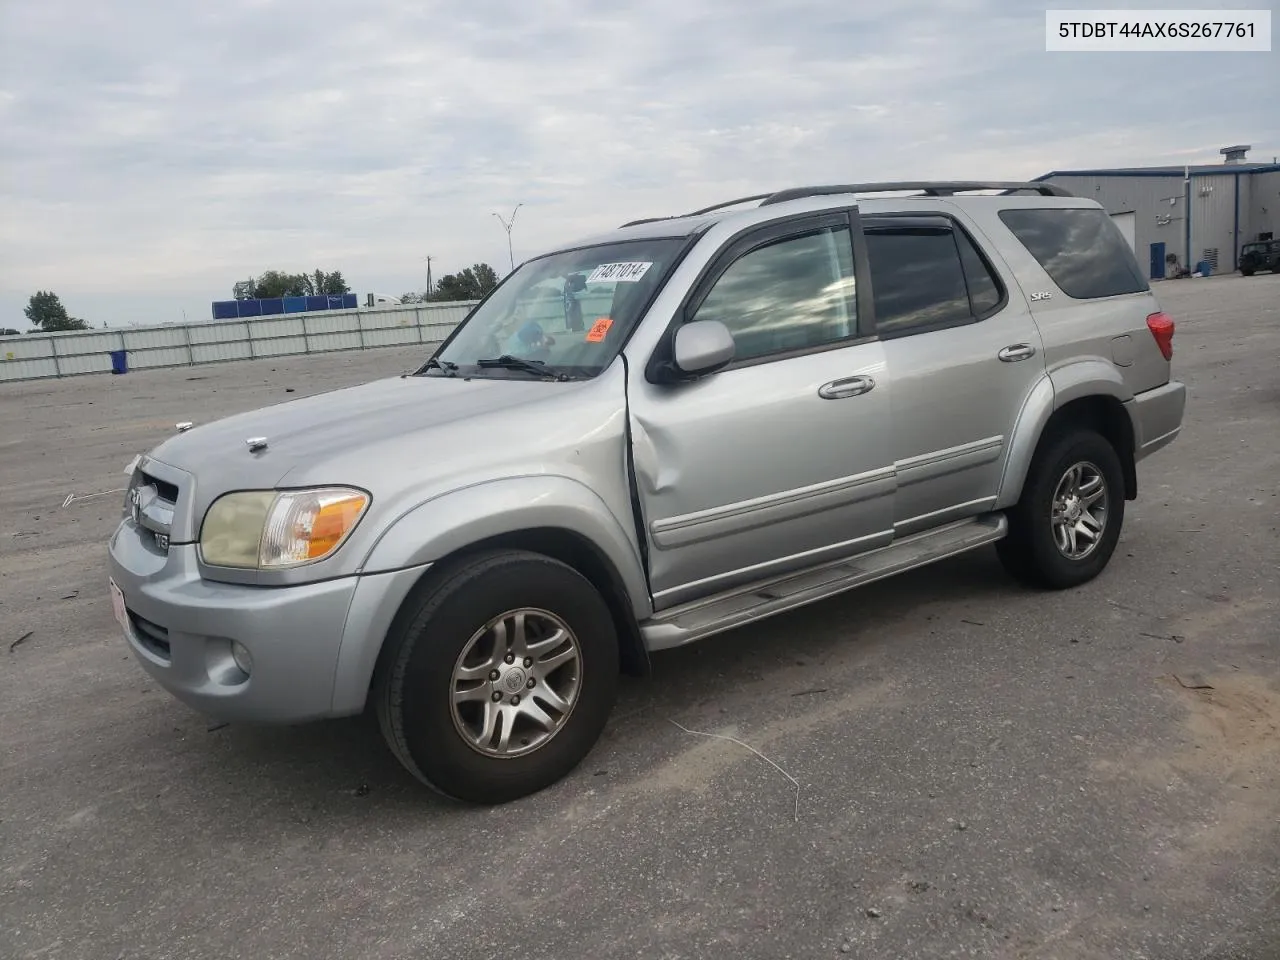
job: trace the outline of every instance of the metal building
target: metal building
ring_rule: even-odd
[[[1035,179],[1062,186],[1076,196],[1096,199],[1113,217],[1143,264],[1149,264],[1149,275],[1153,280],[1176,276],[1180,270],[1194,272],[1206,261],[1214,274],[1237,270],[1241,245],[1267,235],[1280,236],[1280,163],[1254,163],[1244,159],[1250,145],[1222,148],[1224,161],[1218,164],[1111,169],[1055,171]]]

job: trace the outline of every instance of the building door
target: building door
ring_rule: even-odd
[[[1150,278],[1154,280],[1161,280],[1165,279],[1166,273],[1165,274],[1166,264],[1165,260],[1166,254],[1166,245],[1163,241],[1150,244]]]
[[[1111,218],[1124,237],[1130,248],[1136,252],[1136,213],[1132,211],[1112,214]]]

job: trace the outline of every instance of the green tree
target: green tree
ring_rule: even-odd
[[[327,274],[320,270],[315,270],[315,294],[339,295],[351,292],[340,271],[334,271]]]
[[[237,299],[242,292],[253,298],[268,299],[290,296],[329,295],[343,294],[351,292],[340,271],[326,272],[317,268],[313,273],[291,273],[270,269],[248,283],[235,284],[235,293]]]
[[[310,293],[310,278],[300,274],[291,274],[276,270],[268,270],[253,280],[252,293],[253,298],[268,299],[289,296],[303,296]]]
[[[71,317],[57,295],[50,291],[39,291],[30,297],[29,303],[24,312],[29,321],[42,332],[49,332],[90,329],[89,324],[83,319]]]
[[[477,263],[455,274],[444,275],[438,282],[434,293],[430,296],[430,300],[441,301],[475,300],[483,298],[498,284],[498,278],[495,270],[486,263]]]

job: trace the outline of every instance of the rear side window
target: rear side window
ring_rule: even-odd
[[[863,221],[868,261],[875,306],[877,332],[883,335],[903,335],[973,322],[992,313],[1003,301],[1003,291],[990,269],[964,232],[956,229],[948,219],[936,217],[904,216],[900,217],[867,217]]]
[[[1100,209],[1054,208],[1003,209],[998,216],[1036,259],[1063,292],[1074,299],[1092,299],[1141,292],[1149,288],[1125,239],[1107,213]]]

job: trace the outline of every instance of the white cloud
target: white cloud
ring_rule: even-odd
[[[360,3],[355,0],[223,0],[215,5],[143,0],[122,4],[45,0],[4,6],[0,28],[0,326],[40,287],[57,290],[75,315],[113,321],[172,319],[177,303],[198,317],[238,279],[266,269],[340,268],[357,289],[397,292],[420,285],[428,252],[438,274],[481,259],[506,266],[506,235],[493,215],[524,202],[513,235],[518,257],[580,233],[594,233],[636,217],[677,212],[738,195],[801,183],[920,177],[1025,177],[1064,167],[1216,159],[1216,147],[1242,139],[1274,154],[1280,134],[1239,91],[1269,86],[1272,55],[1081,55],[1044,53],[1043,10],[1010,1],[866,5],[797,0],[769,7],[732,0],[621,2]]]

